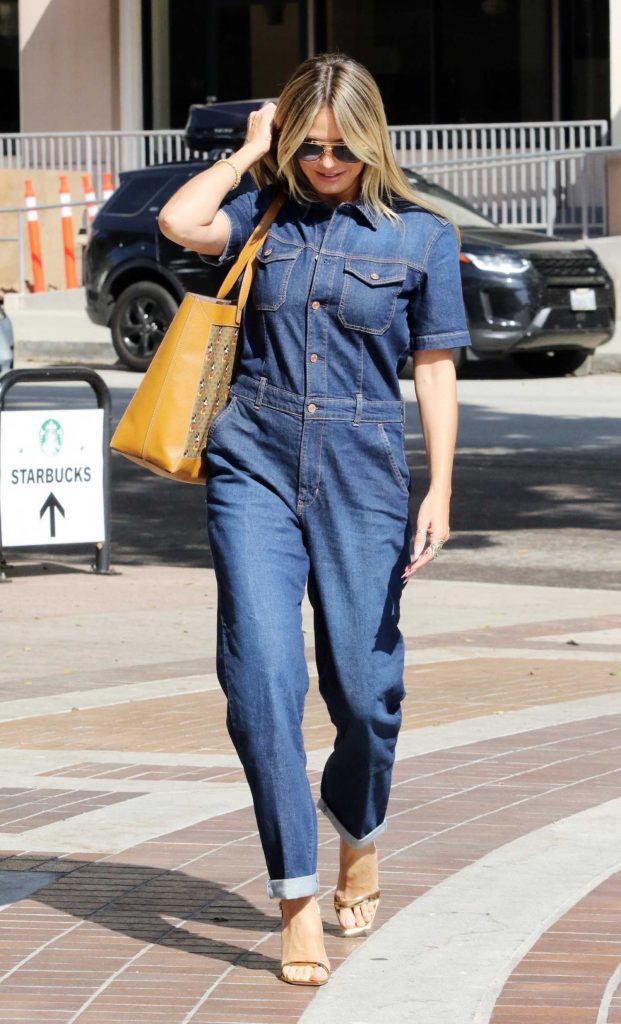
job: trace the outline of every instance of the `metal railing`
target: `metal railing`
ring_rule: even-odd
[[[547,195],[548,183],[538,157],[550,151],[558,156],[556,172],[558,226],[567,231],[582,225],[582,215],[577,200],[583,188],[575,152],[598,151],[607,141],[608,125],[605,120],[559,121],[389,126],[392,146],[401,166],[414,166],[503,224],[537,228],[546,227],[549,219],[540,201],[542,190]],[[36,169],[89,171],[97,195],[101,195],[103,171],[110,171],[116,184],[121,170],[151,166],[156,164],[204,159],[205,154],[185,146],[183,129],[159,129],[144,131],[59,132],[11,133],[0,135],[0,169]],[[594,175],[587,185],[597,211],[590,230],[599,231],[603,222],[605,178],[595,164],[585,172]],[[493,162],[477,168],[470,164],[471,158],[484,158]],[[533,161],[520,164],[512,158],[532,156]]]
[[[555,121],[423,126],[390,126],[389,131],[394,151],[402,166],[411,166],[472,204],[501,225],[545,230],[551,234],[550,210],[555,209],[555,230],[570,233],[583,229],[584,216],[580,203],[586,192],[590,197],[589,232],[601,234],[605,221],[606,199],[605,170],[602,163],[586,163],[579,158],[582,153],[599,150],[608,140],[608,121],[599,119],[579,121]],[[554,164],[542,163],[541,156],[554,153]]]
[[[89,172],[96,192],[101,193],[103,171],[110,171],[116,184],[121,171],[170,162],[180,162],[203,158],[203,153],[189,149],[184,143],[184,129],[173,130],[80,132],[74,131],[47,133],[41,132],[0,134],[0,169],[42,169],[65,172],[72,171]]]
[[[607,232],[606,160],[609,155],[621,156],[621,146],[600,145],[581,148],[562,148],[531,152],[464,156],[462,149],[452,150],[451,145],[462,140],[455,136],[442,149],[426,150],[427,160],[423,162],[417,150],[415,160],[409,164],[406,157],[414,152],[410,147],[413,138],[406,137],[406,147],[397,151],[403,167],[408,166],[470,202],[485,215],[500,225],[522,227],[545,231],[549,235],[560,232],[579,234],[584,238]],[[122,133],[106,133],[114,137],[115,145],[136,144],[135,154],[145,156],[144,144],[149,143],[146,154],[155,165],[164,156],[178,155],[180,159],[203,159],[204,153],[190,151],[183,145],[182,132],[172,133],[177,141],[173,148],[156,144],[163,133]],[[0,241],[18,242],[18,268],[19,290],[25,291],[26,257],[25,207],[0,207],[0,214],[17,214],[17,235],[0,236]],[[67,204],[53,203],[36,206],[38,210],[57,209],[64,205],[84,207],[88,201],[80,200]],[[93,147],[89,155],[100,157],[105,150]],[[458,131],[479,130],[481,126],[461,126]],[[102,195],[100,178],[95,188],[97,195]],[[65,133],[75,137],[84,139],[83,133]],[[592,133],[588,140],[594,143],[599,136]],[[390,132],[404,132],[403,127]],[[112,149],[118,156],[122,149]],[[600,129],[606,122],[599,122]]]
[[[584,238],[607,232],[607,194],[606,157],[621,156],[621,146],[602,146],[593,150],[565,150],[500,158],[473,157],[467,159],[435,161],[425,165],[417,162],[412,169],[471,202],[484,215],[504,226],[517,226],[543,230],[549,235],[561,232],[578,233]],[[478,195],[477,183],[487,183],[488,173],[492,183],[492,199],[483,188],[483,195]],[[502,200],[493,193],[499,180],[501,184]]]
[[[485,199],[477,204],[482,213],[501,224],[518,224],[545,231],[548,236],[559,232],[559,210],[560,172],[564,167],[564,161],[570,161],[577,167],[576,188],[578,193],[580,214],[579,231],[582,238],[590,238],[594,223],[604,234],[606,230],[605,205],[603,209],[598,205],[589,189],[593,179],[584,166],[594,162],[603,165],[609,155],[621,157],[621,146],[603,146],[595,150],[564,150],[502,158],[478,157],[432,161],[425,165],[417,162],[412,169],[434,180],[447,174],[470,175],[487,172],[501,177],[503,172],[511,182],[522,181],[524,171],[537,164],[537,206],[528,210],[525,195],[504,200],[504,208],[498,205],[498,200]],[[0,241],[18,242],[18,285],[20,293],[25,291],[26,263],[26,216],[30,208],[14,206],[0,208],[0,214],[17,214],[17,234],[0,236]],[[53,203],[37,205],[37,210],[59,209],[63,206],[74,207],[86,207],[90,202],[84,199],[67,203]],[[601,177],[605,178],[605,173],[600,165]]]
[[[21,293],[26,291],[26,219],[28,214],[32,212],[32,207],[13,207],[0,207],[0,214],[17,214],[17,234],[0,236],[0,242],[16,242],[18,246],[18,291]],[[78,207],[85,207],[92,204],[89,199],[68,202],[45,204],[38,204],[36,208],[37,212],[44,210]]]
[[[608,122],[602,119],[577,121],[501,122],[462,124],[389,126],[389,132],[393,148],[402,163],[411,163],[410,154],[416,153],[416,160],[426,164],[460,158],[453,155],[466,156],[470,155],[506,157],[536,152],[592,149],[604,144],[608,136]]]

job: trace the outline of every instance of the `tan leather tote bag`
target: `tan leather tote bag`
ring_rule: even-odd
[[[286,198],[282,192],[273,201],[252,233],[224,280],[215,298],[187,291],[140,384],[123,415],[111,439],[110,447],[156,474],[189,483],[203,483],[206,479],[206,463],[204,451],[211,422],[226,401],[238,358],[238,336],[242,313],[252,282],[256,254],[263,243],[269,227]],[[243,271],[243,277],[236,303],[226,297]]]

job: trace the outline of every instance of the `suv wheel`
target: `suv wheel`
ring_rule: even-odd
[[[513,360],[519,368],[537,376],[551,377],[560,376],[567,374],[586,375],[590,372],[593,360],[592,353],[588,350],[565,350],[519,353],[513,354]]]
[[[113,345],[121,361],[133,370],[146,370],[170,323],[179,307],[175,299],[162,285],[149,281],[140,281],[130,285],[117,296],[110,324]]]

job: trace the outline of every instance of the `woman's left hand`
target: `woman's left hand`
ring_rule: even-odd
[[[411,556],[412,560],[403,573],[402,578],[406,584],[410,577],[435,558],[442,545],[448,541],[450,535],[449,522],[449,508],[450,500],[449,496],[439,495],[430,490],[421,504],[418,515],[416,532],[412,538],[411,549]]]

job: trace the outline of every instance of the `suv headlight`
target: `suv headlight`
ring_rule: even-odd
[[[508,253],[476,254],[468,252],[461,252],[460,259],[464,262],[470,262],[476,267],[481,270],[488,271],[510,275],[523,273],[531,267],[531,261],[520,256]]]

